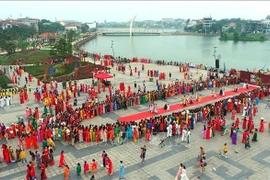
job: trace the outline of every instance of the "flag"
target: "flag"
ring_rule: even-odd
[[[223,65],[224,67],[224,72],[226,70],[226,66],[225,61]]]

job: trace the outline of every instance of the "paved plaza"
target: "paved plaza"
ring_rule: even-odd
[[[98,180],[103,180],[118,179],[119,167],[119,161],[122,160],[125,166],[125,178],[128,180],[135,180],[139,179],[148,180],[174,180],[179,164],[183,163],[186,167],[188,178],[194,180],[198,175],[203,180],[207,180],[212,179],[217,180],[226,179],[231,180],[254,179],[263,180],[270,179],[270,142],[269,144],[270,133],[268,133],[267,124],[265,133],[258,133],[258,142],[251,144],[251,148],[246,150],[241,142],[242,137],[242,133],[238,133],[238,145],[232,145],[229,135],[221,136],[221,133],[217,132],[215,137],[208,140],[202,138],[201,132],[203,127],[203,123],[197,123],[191,135],[191,144],[181,143],[180,137],[172,137],[165,140],[165,147],[158,146],[160,142],[167,135],[163,133],[153,136],[151,141],[147,142],[141,139],[136,143],[127,141],[120,145],[109,143],[77,143],[74,147],[63,142],[56,142],[55,159],[55,165],[46,169],[48,179],[63,179],[63,169],[58,167],[60,151],[64,150],[67,163],[71,169],[70,180],[83,179],[90,179],[92,173],[86,174],[82,174],[79,178],[76,174],[76,166],[78,162],[83,166],[84,161],[90,162],[92,159],[96,159],[99,165],[103,164],[101,156],[102,150],[106,150],[108,156],[112,159],[114,167],[114,172],[113,176],[107,176],[107,168],[99,167],[95,174]],[[157,69],[161,72],[172,72],[172,80],[161,81],[167,83],[177,79],[183,81],[183,73],[178,73],[178,67],[174,66],[162,66],[150,64],[146,64],[144,73],[141,70],[141,77],[139,80],[136,76],[129,76],[129,71],[124,75],[112,68],[111,73],[115,73],[115,79],[112,79],[112,84],[119,86],[120,81],[126,84],[131,84],[132,90],[134,81],[138,82],[141,86],[144,79],[148,90],[156,89],[155,82],[150,82],[146,74],[148,69]],[[18,117],[25,117],[25,111],[26,107],[34,108],[39,106],[41,113],[43,110],[43,105],[34,103],[34,96],[30,94],[30,101],[20,105],[18,95],[14,95],[11,107],[0,108],[0,122],[9,125],[16,122]],[[114,123],[118,117],[124,116],[148,110],[148,104],[145,104],[105,114],[82,122],[83,125],[96,124]],[[26,166],[21,163],[13,163],[7,164],[4,161],[0,166],[0,179],[6,180],[17,179],[25,179],[26,171]],[[270,109],[265,109],[266,103],[266,99],[260,101],[258,114],[254,118],[255,128],[259,127],[260,118],[263,116],[268,123],[270,120]],[[197,158],[200,146],[205,147],[207,164],[204,175],[200,171]],[[142,167],[140,156],[140,146],[147,145],[146,162]],[[219,158],[218,153],[222,148],[224,143],[228,143],[228,158]],[[1,143],[7,143],[15,149],[18,143],[18,139],[13,139],[7,142],[2,138]],[[179,103],[182,96],[176,96],[166,99],[170,104]],[[81,94],[77,101],[79,106],[84,102],[86,98],[85,94]],[[204,96],[212,94],[210,89],[199,92]],[[141,63],[131,63],[133,70],[136,65],[139,71],[141,69]],[[230,113],[226,118],[228,128],[233,121],[230,118]],[[195,69],[191,69],[195,80],[199,77]],[[86,83],[91,84],[91,79],[87,80],[80,80],[79,83]],[[158,106],[162,108],[166,101],[158,101]],[[36,81],[30,84],[30,88],[36,88]],[[103,92],[99,97],[101,101],[106,96]],[[36,169],[38,179],[40,179],[40,171]],[[206,78],[206,71],[200,70],[199,73],[203,73]],[[233,86],[227,86],[226,91],[231,90]],[[234,153],[236,149],[240,153]],[[237,117],[242,118],[238,113]],[[42,147],[40,144],[39,153]],[[27,159],[30,160],[29,154]]]

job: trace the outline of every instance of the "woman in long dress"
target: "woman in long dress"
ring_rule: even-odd
[[[107,164],[108,168],[107,166],[108,170],[108,175],[110,175],[110,177],[113,173],[113,164],[110,158],[108,156],[107,158]]]
[[[237,135],[236,130],[233,130],[232,135],[232,144],[236,145],[237,143]]]
[[[119,179],[124,179],[124,175],[125,173],[123,161],[120,161],[119,168]]]
[[[65,161],[64,152],[63,150],[60,155],[59,167],[61,167],[65,165]]]
[[[189,178],[187,176],[185,167],[184,165],[182,171],[181,176],[181,180],[189,180]]]
[[[175,178],[175,180],[179,180],[181,176],[183,168],[183,164],[181,163],[180,162],[179,169]]]

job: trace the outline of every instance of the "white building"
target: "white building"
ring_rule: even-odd
[[[76,25],[68,24],[69,25],[65,25],[65,30],[67,31],[72,30],[76,32],[78,31],[78,27]]]
[[[31,18],[27,17],[25,18],[19,18],[15,21],[17,22],[25,25],[34,27],[38,33],[39,28],[38,30],[38,25],[39,19]]]
[[[197,25],[197,21],[196,20],[192,20],[188,22],[187,27],[188,28],[193,27]]]
[[[89,27],[89,29],[93,29],[97,28],[97,22],[92,22],[94,23],[87,23],[87,24]]]
[[[263,32],[267,34],[270,34],[270,20],[268,19],[264,19],[263,21],[262,19],[263,28]]]
[[[0,25],[3,30],[14,27],[14,26],[18,26],[21,25],[13,20],[9,19],[8,19],[4,21],[2,21],[1,20]]]
[[[205,33],[209,32],[211,27],[212,27],[212,17],[207,17],[203,18],[203,26]]]

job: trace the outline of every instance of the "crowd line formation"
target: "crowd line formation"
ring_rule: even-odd
[[[100,126],[92,125],[86,126],[80,125],[80,121],[94,117],[104,113],[126,108],[140,104],[151,103],[157,100],[165,99],[171,96],[185,94],[192,94],[207,88],[224,86],[238,83],[238,78],[234,76],[210,79],[211,73],[205,80],[198,81],[194,80],[190,83],[181,82],[177,81],[166,85],[156,82],[157,90],[151,91],[141,90],[135,82],[133,87],[137,90],[132,93],[129,85],[127,92],[125,89],[108,87],[109,91],[105,101],[99,101],[97,96],[100,92],[100,87],[96,90],[93,86],[84,84],[68,83],[70,85],[65,90],[58,92],[57,83],[53,82],[41,85],[41,90],[37,89],[34,93],[35,101],[40,103],[44,103],[44,108],[43,113],[40,113],[38,108],[32,109],[26,107],[25,117],[18,118],[18,122],[6,127],[2,122],[0,130],[0,138],[5,137],[8,139],[14,138],[18,138],[18,147],[15,152],[12,147],[5,144],[2,146],[4,160],[8,163],[21,161],[26,164],[26,154],[25,150],[32,149],[38,149],[41,143],[43,148],[42,154],[36,151],[35,153],[30,151],[31,161],[27,166],[27,178],[30,179],[36,176],[34,165],[34,160],[41,171],[41,179],[46,179],[47,175],[45,170],[48,165],[54,166],[54,159],[53,152],[56,147],[54,141],[60,141],[67,142],[72,145],[83,142],[88,143],[93,142],[97,143],[110,141],[114,143],[122,144],[125,139],[132,139],[135,143],[140,138],[150,141],[152,136],[160,132],[167,132],[167,137],[176,136],[181,136],[182,140],[191,143],[191,131],[194,129],[197,122],[202,122],[205,124],[202,132],[202,138],[209,139],[215,136],[217,131],[221,131],[221,135],[225,135],[228,130],[226,123],[225,117],[228,112],[232,113],[231,119],[235,121],[231,128],[232,145],[237,143],[237,133],[240,132],[240,120],[235,117],[237,113],[241,113],[243,117],[242,123],[243,134],[242,143],[245,143],[246,148],[250,148],[249,133],[254,133],[252,140],[257,141],[257,130],[254,126],[252,116],[256,116],[259,99],[270,95],[270,88],[264,87],[253,90],[228,99],[223,100],[194,109],[179,111],[166,116],[158,115],[136,122],[118,122],[111,124],[108,123]],[[113,164],[104,151],[103,160],[103,166],[108,168],[108,174],[112,176],[113,168]],[[64,166],[64,177],[68,180],[69,172],[69,168],[64,159],[64,152],[61,152],[59,167]],[[91,165],[84,161],[84,173],[96,171],[97,163],[93,158]],[[77,107],[77,98],[81,93],[85,93],[87,97],[85,102],[81,107]],[[22,89],[20,96],[20,103],[23,103],[29,99],[27,89]],[[185,167],[181,164],[177,177],[185,179],[186,177]],[[260,124],[259,132],[264,132],[264,121],[263,118]],[[144,147],[141,154],[142,162],[144,163],[146,148]],[[81,164],[77,164],[77,175],[81,173]],[[119,167],[123,169],[122,175],[124,174],[123,161],[120,161]],[[199,160],[204,164],[205,156]],[[70,101],[74,97],[73,107]],[[183,105],[191,102],[187,101]]]

